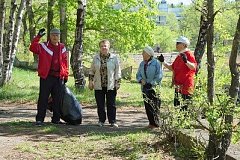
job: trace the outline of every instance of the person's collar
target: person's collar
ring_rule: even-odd
[[[59,46],[59,42],[54,44],[50,42],[53,46]]]
[[[188,50],[190,49],[186,48],[182,50],[178,53],[183,53],[187,51],[190,51]]]
[[[110,53],[108,53],[105,55],[100,53],[100,57],[107,58],[111,57],[110,56]]]
[[[56,45],[52,43],[51,43],[50,39],[48,42],[47,40],[47,47],[50,43],[50,45],[55,46],[59,46],[60,42],[56,43],[58,44]]]
[[[153,58],[154,57],[150,57],[147,61],[143,61],[146,63],[149,63]]]

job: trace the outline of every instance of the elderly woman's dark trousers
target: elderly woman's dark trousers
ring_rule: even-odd
[[[95,97],[97,105],[97,111],[99,119],[99,123],[100,122],[104,123],[106,120],[106,116],[107,114],[107,116],[109,123],[115,123],[116,121],[116,103],[115,105],[116,99],[116,95],[117,93],[115,87],[114,90],[107,90],[107,88],[105,87],[103,87],[102,90],[95,90]],[[107,113],[106,113],[105,108],[105,102],[106,100]]]
[[[155,91],[153,90],[148,90],[147,92],[143,92],[143,96],[146,113],[149,121],[149,124],[154,126],[159,127],[159,117],[161,101],[159,97],[157,97]]]
[[[180,98],[179,100],[180,96],[179,98],[180,95],[183,101],[190,100],[192,99],[192,96],[191,95],[183,94],[179,93],[175,88],[174,102],[174,106],[178,106],[182,103],[180,103]],[[182,111],[186,111],[188,108],[188,106],[186,105],[182,105],[180,110]]]
[[[56,122],[60,121],[60,108],[62,92],[62,81],[57,77],[52,76],[48,76],[46,79],[40,78],[40,89],[38,102],[37,109],[36,121],[41,121],[43,122],[46,115],[46,110],[47,108],[49,95],[51,94],[53,101],[53,113],[52,122]]]

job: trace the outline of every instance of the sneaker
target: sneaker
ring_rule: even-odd
[[[111,122],[110,127],[117,128],[118,128],[118,124],[114,123],[112,123]]]
[[[102,122],[98,122],[98,126],[100,127],[103,127],[104,125],[104,123]]]
[[[42,126],[43,124],[43,122],[41,121],[36,121],[35,125],[38,126]]]

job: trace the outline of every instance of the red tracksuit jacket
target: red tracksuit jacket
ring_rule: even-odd
[[[29,50],[38,55],[38,74],[41,78],[46,79],[48,75],[50,70],[53,53],[50,42],[47,42],[39,43],[41,37],[40,36],[36,36],[32,41]],[[60,57],[59,56],[60,70],[60,79],[68,79],[68,64],[67,55],[67,51],[64,45],[65,44],[59,43],[60,47],[59,53]]]

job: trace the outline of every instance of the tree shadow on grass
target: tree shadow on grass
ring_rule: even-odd
[[[109,125],[107,119],[104,127],[99,127],[97,124],[98,119],[97,116],[97,111],[96,107],[91,106],[85,107],[83,105],[83,120],[82,124],[78,125],[69,125],[65,124],[61,125],[51,124],[47,119],[43,126],[39,127],[34,124],[35,120],[36,110],[35,105],[26,107],[25,105],[20,106],[6,107],[0,107],[0,130],[1,136],[7,136],[11,137],[16,136],[27,136],[31,139],[38,139],[40,136],[42,140],[46,135],[46,141],[50,136],[52,140],[55,135],[56,138],[63,137],[70,137],[77,136],[85,134],[94,133],[98,134],[113,133],[124,134],[130,132],[141,132],[148,124],[147,118],[145,112],[142,108],[132,107],[122,107],[117,110],[117,123],[119,124],[119,128],[114,128]]]
[[[53,124],[49,122],[47,122],[42,126],[35,126],[35,122],[25,121],[18,121],[14,122],[9,122],[1,123],[0,126],[0,131],[1,135],[0,136],[11,137],[16,137],[27,136],[28,140],[35,141],[56,141],[60,138],[68,138],[85,135],[104,135],[108,136],[125,135],[125,134],[142,132],[144,132],[148,130],[143,127],[139,126],[122,126],[118,128],[114,128],[109,125],[102,127],[93,124],[89,125],[89,124],[74,125],[60,124],[62,125],[57,124]]]
[[[119,128],[113,128],[106,122],[104,127],[99,127],[97,124],[97,112],[96,107],[92,106],[83,107],[84,114],[83,115],[83,120],[82,124],[78,125],[69,125],[65,124],[61,125],[51,124],[50,122],[46,121],[43,126],[39,127],[35,125],[34,121],[36,112],[35,105],[31,107],[18,106],[11,109],[0,108],[3,113],[2,115],[8,116],[2,121],[1,111],[0,114],[0,136],[5,137],[11,139],[18,137],[27,137],[23,139],[24,142],[32,144],[40,142],[43,143],[58,142],[60,143],[55,144],[56,146],[67,141],[79,142],[79,137],[88,137],[93,138],[93,141],[100,141],[107,137],[111,140],[112,138],[116,140],[124,135],[127,140],[130,136],[130,142],[132,135],[136,137],[141,133],[151,133],[157,136],[160,135],[159,131],[154,131],[144,128],[148,125],[148,121],[144,109],[139,107],[120,107],[117,111],[117,121],[119,125]],[[109,155],[111,157],[119,157],[140,158],[145,156],[149,153],[154,153],[157,149],[152,142],[145,141],[145,142],[140,139],[128,146],[128,142],[120,141],[116,144],[109,145],[102,141],[103,149],[100,151],[103,151],[105,155]],[[120,144],[125,144],[125,148],[119,148]],[[141,147],[149,149],[146,153]],[[143,153],[138,154],[139,149]],[[102,155],[98,152],[99,156]],[[126,156],[129,154],[131,156]]]

